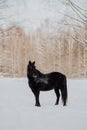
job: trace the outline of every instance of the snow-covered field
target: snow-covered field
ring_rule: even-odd
[[[68,80],[68,103],[66,107],[63,107],[62,104],[61,100],[60,103],[58,106],[53,105],[55,104],[56,97],[54,91],[45,92],[41,92],[40,99],[41,105],[43,105],[39,108],[34,106],[34,97],[29,87],[28,88],[27,79],[25,78],[18,79],[14,78],[12,79],[10,78],[0,78],[0,130],[87,130],[87,80]]]

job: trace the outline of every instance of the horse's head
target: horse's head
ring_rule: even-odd
[[[29,61],[27,69],[27,73],[28,77],[32,77],[36,78],[37,76],[36,68],[35,65],[35,61],[33,62]]]

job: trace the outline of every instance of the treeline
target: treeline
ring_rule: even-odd
[[[24,32],[20,27],[14,26],[12,26],[5,30],[0,29],[0,76],[13,77],[25,77],[26,75],[26,70],[29,59],[30,60],[36,61],[36,65],[38,69],[44,73],[47,73],[53,71],[59,71],[67,75],[69,79],[70,78],[87,78],[87,45],[82,43],[82,42],[87,36],[87,31],[80,28],[81,29],[74,30],[68,29],[64,31],[61,30],[61,33],[58,33],[54,34],[48,31],[48,32],[42,28],[40,28],[35,31],[34,32],[27,35]],[[75,32],[80,32],[81,36],[77,33]],[[74,38],[72,37],[74,34]],[[76,40],[79,39],[81,40]]]

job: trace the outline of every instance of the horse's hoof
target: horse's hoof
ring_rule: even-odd
[[[63,106],[68,106],[65,104],[63,104]]]
[[[55,104],[56,105],[58,105],[57,101]]]
[[[35,104],[36,107],[41,107],[41,105],[39,104]]]

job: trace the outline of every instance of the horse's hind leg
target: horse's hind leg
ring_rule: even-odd
[[[58,89],[53,90],[55,91],[57,97],[55,105],[58,105],[59,103],[60,94]]]

